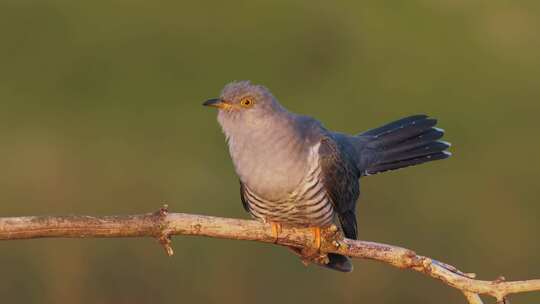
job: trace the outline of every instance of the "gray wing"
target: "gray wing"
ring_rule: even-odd
[[[330,134],[321,138],[319,150],[319,160],[323,176],[323,180],[325,188],[332,202],[341,224],[344,233],[347,238],[357,239],[357,228],[355,210],[357,200],[359,196],[359,181],[360,174],[355,163],[355,159],[350,153],[351,149],[346,142],[340,141],[339,138],[333,138]]]

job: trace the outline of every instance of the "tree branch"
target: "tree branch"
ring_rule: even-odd
[[[117,216],[40,216],[0,218],[0,240],[10,240],[52,237],[83,238],[146,237],[156,238],[164,247],[168,255],[172,255],[173,251],[170,242],[170,236],[181,235],[204,236],[218,238],[255,241],[299,248],[314,248],[314,237],[312,229],[283,226],[276,240],[270,225],[252,220],[235,219],[177,213],[168,213],[166,206],[157,212],[148,214]],[[479,295],[489,295],[496,298],[499,303],[507,303],[507,296],[511,294],[532,291],[540,291],[540,280],[508,281],[501,277],[493,281],[475,280],[475,274],[462,272],[452,266],[424,256],[418,255],[412,250],[390,245],[373,242],[345,239],[334,225],[323,230],[320,251],[326,253],[337,253],[352,257],[376,260],[403,269],[409,269],[423,273],[463,292],[469,303],[482,303]]]

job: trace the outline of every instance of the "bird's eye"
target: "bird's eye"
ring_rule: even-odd
[[[253,98],[251,97],[243,97],[240,101],[241,106],[245,107],[249,107],[253,106],[254,102]]]

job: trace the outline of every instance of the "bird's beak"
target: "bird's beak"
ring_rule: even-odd
[[[218,108],[225,108],[229,105],[220,98],[214,98],[208,100],[203,103],[203,106],[206,106]]]

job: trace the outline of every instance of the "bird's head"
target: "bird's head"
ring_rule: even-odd
[[[238,81],[236,82],[231,82],[224,87],[219,97],[210,99],[203,103],[204,106],[218,108],[221,113],[227,113],[234,116],[245,115],[260,115],[273,110],[277,110],[281,107],[279,105],[268,89],[260,85],[252,84],[248,81]]]
[[[228,138],[235,135],[244,134],[266,129],[274,122],[276,118],[287,112],[279,103],[265,86],[253,84],[248,81],[239,81],[227,84],[223,89],[219,97],[210,99],[203,103],[204,106],[219,108],[218,120]]]

